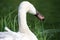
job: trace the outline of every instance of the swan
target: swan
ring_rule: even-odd
[[[14,32],[9,29],[10,28],[5,27],[5,28],[7,32],[0,32],[0,40],[38,40],[38,39],[35,35],[29,28],[26,21],[26,16],[27,12],[28,12],[34,15],[41,20],[45,19],[43,18],[45,17],[41,15],[30,2],[26,1],[24,1],[20,3],[18,10],[18,18],[19,30],[18,32]]]

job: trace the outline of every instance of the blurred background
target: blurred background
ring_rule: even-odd
[[[23,1],[28,1],[33,4],[38,11],[45,16],[45,20],[46,21],[42,22],[39,20],[34,16],[30,14],[27,14],[27,21],[28,25],[32,32],[33,31],[35,33],[39,40],[60,40],[60,0],[0,0],[0,30],[1,32],[6,30],[4,28],[5,26],[9,27],[12,31],[18,31],[19,26],[18,25],[18,20],[17,22],[18,18],[17,16],[18,14],[18,8],[19,4]],[[34,19],[33,20],[33,18],[34,18]],[[42,35],[41,36],[41,34],[42,34]]]

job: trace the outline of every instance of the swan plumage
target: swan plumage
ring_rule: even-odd
[[[7,32],[0,32],[0,34],[3,34],[0,36],[0,40],[38,40],[34,33],[29,28],[26,21],[26,15],[28,11],[30,13],[34,15],[36,15],[36,12],[37,10],[35,8],[30,2],[27,1],[24,1],[20,3],[19,8],[18,8],[18,23],[19,23],[19,31],[18,32],[14,32],[10,30],[9,28],[6,27],[5,28]],[[4,39],[1,39],[1,36],[4,37]],[[39,15],[37,15],[39,17],[42,18],[40,17],[41,15],[39,16]],[[4,36],[4,35],[6,35]],[[3,36],[2,36],[3,35]]]

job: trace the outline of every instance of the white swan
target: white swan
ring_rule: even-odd
[[[44,18],[44,16],[43,16],[37,12],[37,11],[33,5],[29,2],[28,1],[24,1],[20,3],[22,4],[19,5],[18,12],[18,17],[19,27],[19,31],[18,32],[14,32],[10,30],[6,27],[4,28],[9,32],[3,32],[5,33],[1,32],[0,33],[1,34],[3,35],[0,35],[0,40],[38,40],[36,36],[32,33],[27,24],[26,20],[26,16],[27,12],[28,12],[36,16],[41,20],[45,19]],[[1,38],[1,36],[2,36],[2,37]]]

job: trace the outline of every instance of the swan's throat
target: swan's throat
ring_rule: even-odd
[[[23,33],[25,33],[30,32],[30,31],[27,24],[26,17],[26,12],[22,11],[24,12],[19,12],[18,17],[19,27],[19,31]]]

